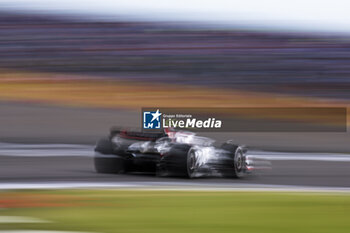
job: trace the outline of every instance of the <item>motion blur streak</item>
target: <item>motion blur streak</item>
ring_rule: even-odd
[[[57,231],[41,230],[8,230],[4,231],[0,230],[0,233],[90,233],[88,232],[84,232],[68,231]]]
[[[233,138],[234,145],[245,145],[249,147],[247,161],[269,160],[273,167],[242,179],[225,179],[219,176],[192,180],[175,177],[158,177],[147,173],[113,174],[97,174],[94,169],[92,156],[96,140],[106,135],[111,126],[140,127],[140,107],[260,108],[288,108],[313,107],[350,109],[350,24],[349,3],[345,1],[287,1],[265,0],[258,1],[190,0],[168,1],[164,0],[74,1],[13,0],[0,2],[0,227],[0,232],[24,233],[41,232],[132,232],[173,233],[238,232],[242,233],[263,232],[317,232],[348,233],[350,228],[349,216],[350,210],[349,132],[300,132],[296,133],[276,132],[207,132],[208,136],[221,143]],[[273,124],[288,119],[319,123],[315,118],[302,117],[298,119],[291,114],[277,114],[269,111],[265,114],[252,113],[258,122],[268,115]],[[330,113],[326,110],[320,114],[321,120],[329,124]],[[239,121],[241,126],[256,129],[252,121]],[[109,145],[107,155],[114,149]],[[35,222],[27,220],[49,221]]]
[[[1,67],[14,70],[30,70],[60,73],[62,78],[68,73],[87,75],[98,74],[110,79],[178,84],[222,87],[243,90],[261,91],[270,93],[345,99],[349,98],[349,67],[350,46],[348,37],[339,35],[237,30],[227,29],[204,28],[191,24],[169,23],[135,22],[122,21],[118,22],[89,22],[62,17],[39,15],[32,13],[18,13],[2,11],[0,15],[0,50],[2,55],[0,59]]]
[[[0,143],[0,155],[11,156],[30,156],[39,157],[62,156],[86,156],[93,157],[93,152],[94,146],[83,145],[65,144],[22,144],[4,143]]]
[[[59,157],[76,156],[93,157],[94,153],[93,150],[94,146],[85,145],[63,144],[26,144],[4,143],[0,143],[0,156],[32,157]],[[327,161],[350,162],[350,154],[334,153],[322,153],[288,152],[279,152],[265,151],[249,150],[247,154],[249,158],[254,158],[272,160],[298,160],[321,161]],[[203,157],[201,161],[197,161],[200,163],[204,163],[211,155],[212,151],[209,150],[213,149],[210,147],[205,149],[206,151],[200,153],[204,153],[209,157]]]
[[[0,224],[9,223],[42,223],[47,223],[48,221],[40,219],[28,217],[18,216],[0,216]]]

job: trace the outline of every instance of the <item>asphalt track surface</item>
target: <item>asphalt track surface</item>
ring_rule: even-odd
[[[16,147],[16,153],[11,155],[11,150],[6,151],[5,144],[0,144],[0,186],[6,184],[53,183],[85,182],[142,183],[155,183],[160,182],[212,185],[223,184],[230,186],[243,184],[260,185],[284,185],[322,187],[343,187],[350,188],[350,162],[345,159],[321,159],[335,157],[342,153],[347,154],[350,150],[348,133],[329,133],[289,134],[261,133],[257,134],[251,133],[213,134],[207,135],[221,141],[234,137],[237,141],[265,151],[283,151],[279,159],[272,160],[272,169],[265,171],[261,174],[254,175],[241,180],[236,179],[212,178],[202,178],[191,180],[180,178],[168,178],[156,177],[150,174],[126,174],[120,175],[98,174],[94,172],[92,156],[85,156],[98,138],[106,134],[110,125],[139,126],[139,111],[100,109],[74,108],[53,107],[24,103],[15,103],[1,102],[0,107],[0,142],[22,144],[55,144],[64,143],[74,145],[79,144],[84,146],[75,148],[76,154],[70,149],[65,151],[60,148],[56,150],[50,146],[46,153],[37,154],[33,149]],[[313,152],[314,159],[305,157],[303,152]],[[294,159],[296,154],[300,154],[299,159]],[[58,150],[62,153],[55,154]]]
[[[219,183],[230,184],[263,184],[286,185],[311,186],[334,187],[350,187],[350,171],[349,169],[350,163],[338,162],[304,161],[274,161],[272,170],[258,175],[254,175],[244,179],[208,178],[200,178],[192,180],[181,178],[172,178],[156,177],[150,174],[98,174],[94,171],[92,158],[82,157],[24,157],[14,157],[0,156],[0,185],[5,183],[29,183],[46,182],[50,183],[55,182],[182,182],[206,184],[215,184]]]
[[[93,165],[93,146],[80,145],[44,144],[39,145],[15,144],[2,143],[0,146],[0,185],[12,183],[13,184],[19,183],[23,184],[38,183],[103,183],[128,184],[144,182],[155,184],[160,183],[170,183],[195,184],[213,186],[219,183],[227,186],[225,187],[234,187],[241,184],[260,185],[284,185],[303,186],[326,187],[345,187],[350,188],[350,155],[344,154],[295,153],[285,152],[284,153],[251,151],[249,155],[255,157],[269,159],[272,163],[271,169],[261,171],[244,179],[234,179],[215,177],[208,177],[189,180],[184,178],[171,178],[157,177],[152,174],[141,173],[125,174],[99,174],[95,173]]]

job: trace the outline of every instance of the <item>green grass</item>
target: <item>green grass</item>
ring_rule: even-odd
[[[254,232],[258,233],[311,232],[323,233],[350,232],[350,195],[346,194],[277,193],[263,192],[223,192],[177,191],[134,191],[112,190],[67,190],[63,191],[32,191],[4,192],[0,193],[0,207],[7,208],[0,211],[0,216],[21,216],[34,217],[50,221],[50,223],[10,224],[0,223],[0,230],[21,229],[102,232],[149,232],[156,233],[171,232],[175,233],[184,232],[199,233],[212,232],[236,232],[243,233]]]

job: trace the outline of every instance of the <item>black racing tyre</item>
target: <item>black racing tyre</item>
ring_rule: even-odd
[[[188,153],[191,147],[191,146],[184,144],[178,144],[173,146],[172,147],[163,157],[162,157],[157,165],[157,176],[174,176],[189,177],[188,174],[187,164],[188,162]]]
[[[230,142],[225,142],[227,143],[222,144],[221,148],[225,150],[230,152],[231,159],[228,161],[229,171],[224,173],[226,174],[225,175],[230,177],[241,178],[245,176],[246,175],[245,168],[245,160],[243,148]]]
[[[242,148],[238,147],[235,152],[234,154],[233,163],[233,168],[234,166],[233,172],[233,176],[237,178],[241,178],[245,176],[245,173],[246,175],[244,168],[245,170],[244,163],[245,163],[244,154]]]
[[[111,142],[108,138],[103,138],[98,141],[96,146],[95,149],[94,164],[96,172],[101,173],[123,173],[126,171],[127,163],[126,159],[123,157],[113,154],[113,146]]]
[[[100,153],[103,154],[113,154],[113,145],[110,139],[106,138],[102,138],[100,139],[99,139],[96,145],[95,150],[95,151]]]

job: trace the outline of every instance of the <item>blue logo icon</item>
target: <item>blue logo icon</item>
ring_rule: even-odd
[[[161,117],[162,113],[159,112],[159,109],[156,110],[158,111],[144,111],[143,114],[143,128],[146,129],[160,129],[161,127]]]

